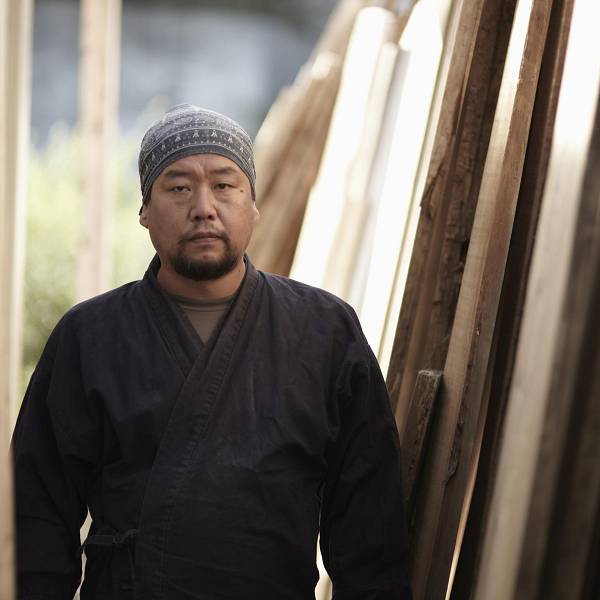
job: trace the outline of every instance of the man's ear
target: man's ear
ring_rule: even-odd
[[[148,220],[147,207],[148,209],[147,203],[144,203],[140,211],[139,218],[139,223],[148,230]]]
[[[253,209],[254,207],[253,214],[253,225],[255,225],[259,222],[260,218],[260,213],[257,208],[255,203],[254,202]]]

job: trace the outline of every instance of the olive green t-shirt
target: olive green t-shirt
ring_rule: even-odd
[[[187,298],[175,295],[171,295],[187,316],[202,342],[206,343],[210,337],[214,329],[229,306],[235,294],[223,298],[214,300],[199,300]]]

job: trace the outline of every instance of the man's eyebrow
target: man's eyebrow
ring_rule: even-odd
[[[188,171],[184,171],[173,169],[167,169],[163,174],[163,178],[172,179],[178,178],[181,177],[189,177],[189,174],[190,175]]]
[[[209,174],[212,175],[239,175],[240,171],[239,170],[234,168],[235,167],[224,166],[226,167],[221,167],[210,170]]]

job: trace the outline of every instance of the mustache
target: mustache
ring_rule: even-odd
[[[180,238],[179,243],[180,245],[184,245],[185,243],[199,239],[214,237],[222,239],[227,242],[228,236],[224,232],[220,232],[211,230],[201,230]]]

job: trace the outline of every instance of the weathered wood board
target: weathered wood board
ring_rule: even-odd
[[[430,477],[428,487],[423,497],[423,518],[415,541],[413,581],[415,598],[443,598],[446,594],[462,508],[472,468],[477,431],[496,317],[518,195],[538,79],[551,9],[551,2],[520,0],[517,5],[473,225],[443,376],[444,382],[430,460]]]
[[[597,359],[597,335],[591,329],[597,321],[596,289],[599,254],[600,182],[598,156],[598,93],[600,86],[600,49],[596,42],[597,4],[575,1],[547,179],[537,233],[526,300],[510,393],[497,478],[495,483],[475,598],[489,600],[504,598],[580,598],[585,584],[587,557],[593,550],[598,497],[597,443],[589,447],[590,436],[597,435],[597,381],[597,372],[589,370]],[[588,498],[575,508],[575,499]],[[566,560],[564,575],[559,557]],[[569,547],[575,555],[564,554]],[[574,531],[565,530],[575,524]]]
[[[480,419],[482,441],[473,496],[468,509],[468,519],[452,588],[451,600],[461,600],[472,596],[482,547],[485,521],[489,507],[498,458],[500,439],[517,344],[532,252],[547,170],[571,17],[573,0],[554,0],[537,93],[519,196],[495,333],[496,350],[488,375],[491,380],[488,410]]]
[[[387,381],[399,429],[403,433],[415,378],[419,369],[443,369],[482,175],[488,146],[514,8],[516,1],[484,0],[463,4],[457,29],[456,40],[447,78],[447,84],[426,185],[421,201],[421,209],[388,372]]]
[[[422,469],[422,465],[427,446],[432,421],[434,417],[436,400],[442,379],[442,373],[438,371],[424,371],[418,373],[408,418],[406,432],[402,442],[403,482],[407,514],[412,516],[417,487]]]

